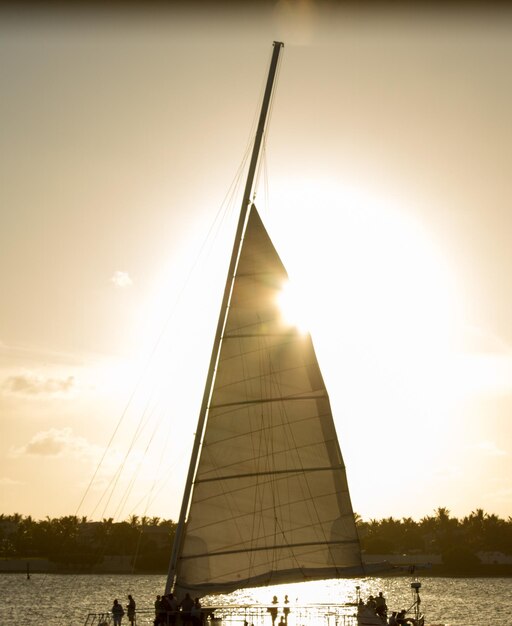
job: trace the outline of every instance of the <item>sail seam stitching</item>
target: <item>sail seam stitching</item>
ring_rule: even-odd
[[[201,483],[221,481],[224,480],[245,478],[280,475],[287,474],[294,474],[298,475],[311,472],[326,471],[345,470],[344,465],[338,465],[334,466],[329,466],[306,468],[302,468],[287,470],[280,470],[261,472],[257,472],[242,474],[237,474],[218,477],[199,479],[195,481],[196,485]]]
[[[273,398],[262,398],[260,399],[239,401],[227,403],[213,404],[209,406],[209,410],[214,409],[235,406],[240,406],[267,403],[289,401],[312,400],[316,400],[329,397],[326,393],[319,392],[319,395],[297,396],[285,396]]]
[[[181,556],[181,560],[206,557],[232,555],[231,554],[254,552],[259,551],[274,550],[315,546],[344,545],[357,544],[358,542],[356,538],[351,540],[328,541],[296,543],[292,544],[279,544],[252,548],[246,548],[235,550],[229,550],[218,552],[212,552]]]

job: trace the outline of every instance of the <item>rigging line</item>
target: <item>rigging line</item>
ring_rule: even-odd
[[[211,246],[212,247],[224,222],[227,220],[228,216],[232,215],[234,210],[236,197],[240,192],[242,177],[250,152],[250,146],[248,146],[236,174],[236,177],[231,184],[230,189],[223,202],[226,206],[218,225],[215,236],[212,241]]]
[[[140,458],[138,463],[126,488],[124,493],[120,499],[117,507],[114,512],[114,517],[118,519],[121,517],[121,512],[126,504],[140,469],[142,463],[153,439],[156,430],[159,425],[158,421],[157,421],[147,443],[144,453]],[[147,425],[155,411],[154,407],[151,411],[148,410],[150,399],[148,399],[143,415],[144,416],[148,411],[148,415],[143,424],[141,419],[139,422],[137,430],[132,439],[131,447],[125,457],[123,464],[127,461],[132,449]]]
[[[124,466],[137,440],[140,433],[144,429],[145,425],[143,422],[144,418],[148,412],[148,403],[138,424],[135,434],[132,439],[131,444],[121,463],[120,463],[116,472],[110,481],[108,486],[107,486],[93,511],[92,516],[101,502],[110,489],[110,494],[103,510],[102,516],[106,515],[106,510],[111,499],[118,481],[123,472]],[[113,518],[117,518],[117,509],[114,513]],[[146,423],[149,418],[146,418]]]
[[[106,513],[106,511],[122,473],[126,462],[137,440],[140,433],[145,425],[144,418],[148,412],[148,403],[140,420],[135,434],[131,442],[127,452],[117,470],[93,511],[92,515],[93,515],[106,493],[110,490],[110,494],[105,505],[102,514],[102,518]],[[145,421],[146,423],[150,416],[147,416]]]
[[[138,390],[146,374],[150,364],[158,348],[182,297],[190,281],[192,275],[196,268],[209,240],[210,241],[213,230],[221,215],[220,224],[222,224],[226,213],[225,206],[229,196],[228,208],[232,202],[236,189],[240,186],[240,181],[249,153],[250,146],[248,146],[236,173],[213,221],[190,269],[171,309],[170,313],[164,323],[163,327],[156,340],[141,370],[141,372],[131,393],[98,464],[89,482],[75,511],[77,516],[96,479],[100,469],[124,420]]]
[[[132,515],[136,509],[137,510],[144,500],[147,498],[148,502],[146,509],[148,510],[160,493],[166,486],[177,466],[177,462],[172,462],[165,471],[165,475],[163,478],[159,478],[161,474],[160,469],[162,466],[165,455],[167,451],[168,442],[171,435],[171,427],[169,427],[167,431],[166,439],[160,453],[159,464],[155,470],[153,483],[148,494],[144,494],[136,504],[135,504],[130,512]],[[158,489],[155,488],[158,484]]]
[[[149,450],[157,432],[159,431],[163,417],[163,413],[157,402],[153,407],[149,416],[145,423],[141,429],[141,433],[149,422],[151,417],[159,412],[160,416],[154,420],[153,429],[146,443],[144,451],[139,460],[137,467],[133,473],[131,482],[128,488],[122,504],[121,510],[126,504],[128,496],[132,489],[141,467],[148,455]],[[168,419],[168,425],[167,432],[164,444],[161,448],[159,462],[155,470],[153,484],[149,494],[145,494],[141,501],[145,498],[150,496],[154,488],[162,463],[163,457],[166,451],[168,442],[171,434],[171,427],[172,425]],[[130,513],[134,513],[133,509]]]
[[[152,499],[151,499],[158,481],[158,476],[161,474],[160,469],[162,466],[164,457],[171,434],[171,428],[169,427],[167,431],[166,440],[165,438],[164,444],[161,449],[159,461],[155,470],[153,482],[151,486],[150,490],[147,495],[144,495],[139,502],[140,504],[147,497],[146,505],[144,511],[145,515],[152,503]],[[136,508],[132,510],[132,514],[133,513]],[[161,421],[158,421],[158,426]]]
[[[132,490],[141,467],[147,453],[148,452],[155,435],[159,427],[159,421],[155,422],[153,431],[147,443],[143,454],[140,458],[137,466],[132,475],[131,481],[127,487],[115,513],[116,517],[121,518],[121,513],[127,502]]]
[[[150,412],[143,424],[142,421],[139,421],[138,429],[133,438],[127,453],[126,453],[122,463],[117,477],[109,498],[109,500],[105,506],[105,511],[115,491],[117,484],[123,473],[125,466],[136,443],[140,435],[146,426],[151,416]],[[136,480],[138,470],[144,457],[139,460],[138,468],[134,471],[130,480],[118,502],[116,509],[114,511],[114,519],[120,519],[123,508],[125,507]],[[153,435],[150,437],[149,444],[151,442]],[[146,415],[146,409],[142,415]]]
[[[129,514],[133,514],[145,498],[146,500],[146,504],[143,513],[145,517],[152,503],[151,497],[154,491],[163,461],[164,456],[171,433],[171,429],[169,426],[167,433],[165,442],[161,449],[159,462],[154,475],[153,483],[149,492],[141,498],[135,507],[133,507]],[[161,420],[156,420],[153,431],[146,445],[146,447],[132,478],[132,480],[127,491],[127,495],[124,500],[123,507],[125,506],[129,495],[130,494],[142,464],[148,452],[155,435],[159,429]],[[170,472],[169,471],[166,481],[170,478]]]

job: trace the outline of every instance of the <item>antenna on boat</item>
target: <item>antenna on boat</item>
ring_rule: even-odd
[[[188,511],[193,484],[212,386],[223,331],[242,239],[247,218],[250,208],[255,175],[258,163],[273,90],[279,57],[283,43],[274,40],[269,71],[251,157],[231,258],[213,346],[207,378],[198,421],[180,513],[173,544],[165,592],[166,595],[174,588],[179,556],[181,552],[185,522]]]
[[[418,580],[414,580],[411,584],[413,603],[411,607],[406,611],[409,612],[414,608],[414,614],[416,623],[420,623],[420,619],[421,613],[420,609],[421,605],[421,600],[419,590],[421,588],[421,584]]]

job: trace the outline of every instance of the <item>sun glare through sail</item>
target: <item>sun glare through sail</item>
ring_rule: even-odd
[[[277,301],[284,322],[295,327],[301,334],[305,334],[310,331],[311,325],[312,313],[310,304],[304,291],[298,284],[289,280],[283,284],[282,288],[277,297]]]

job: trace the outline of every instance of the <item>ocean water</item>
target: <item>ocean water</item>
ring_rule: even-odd
[[[109,610],[115,597],[125,606],[128,592],[133,595],[141,612],[138,625],[150,624],[153,616],[153,605],[156,595],[162,593],[166,577],[159,575],[75,575],[33,574],[28,581],[24,574],[0,574],[0,626],[83,626],[88,613],[96,613]],[[512,578],[422,578],[421,598],[427,624],[444,624],[452,626],[512,626]],[[378,578],[368,578],[312,582],[240,591],[236,593],[215,598],[215,604],[247,604],[260,603],[267,606],[275,594],[281,602],[285,593],[289,596],[293,616],[295,604],[319,603],[336,604],[356,601],[356,586],[360,586],[362,598],[383,592],[390,610],[408,608],[412,603],[409,578]],[[128,620],[124,617],[122,626],[128,626]],[[265,623],[270,626],[270,617],[265,617]]]

